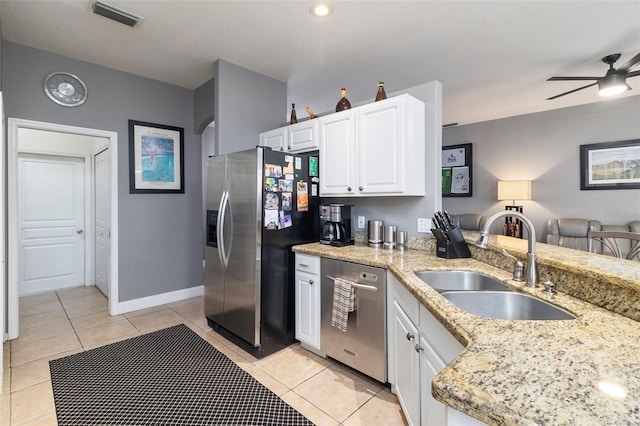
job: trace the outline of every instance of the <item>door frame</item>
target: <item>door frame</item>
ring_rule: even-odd
[[[8,241],[7,260],[8,292],[7,297],[8,339],[16,339],[19,334],[18,260],[17,252],[18,248],[18,221],[17,210],[18,190],[17,186],[18,176],[17,172],[18,160],[18,130],[22,128],[105,138],[109,140],[108,146],[111,154],[111,165],[110,195],[111,199],[110,218],[111,237],[109,254],[110,258],[109,307],[109,313],[118,311],[118,179],[118,169],[117,152],[118,136],[117,132],[72,126],[14,118],[8,118],[7,163],[7,231]],[[93,160],[94,153],[89,157],[89,161]],[[85,167],[91,163],[85,161]],[[86,222],[84,229],[88,229]],[[95,219],[91,216],[91,222]]]

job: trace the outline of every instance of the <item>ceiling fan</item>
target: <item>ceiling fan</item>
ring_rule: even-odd
[[[549,78],[547,81],[556,81],[595,80],[595,82],[554,96],[546,99],[552,100],[575,92],[598,84],[599,90],[600,96],[610,96],[615,95],[627,90],[631,90],[631,87],[625,82],[628,77],[640,76],[640,70],[634,71],[630,71],[631,68],[640,62],[640,52],[616,70],[612,65],[620,58],[621,54],[616,53],[605,56],[601,59],[604,63],[609,65],[609,69],[605,75],[601,77],[570,77],[562,76]]]

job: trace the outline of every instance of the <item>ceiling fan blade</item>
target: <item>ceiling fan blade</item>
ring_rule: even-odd
[[[597,82],[596,82],[573,90],[562,93],[546,99],[547,100],[551,100],[570,94],[589,87],[593,86],[597,84]]]
[[[632,77],[639,76],[640,74],[640,70],[636,71],[634,71],[627,74],[627,78]]]
[[[597,80],[601,78],[602,77],[565,77],[562,76],[558,77],[552,77],[547,80],[548,81],[567,81],[586,80]]]
[[[626,71],[628,70],[638,63],[640,63],[640,53],[637,54],[637,55],[632,58],[624,64],[617,69],[617,71]]]

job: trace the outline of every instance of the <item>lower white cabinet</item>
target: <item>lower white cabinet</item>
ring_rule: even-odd
[[[419,334],[417,329],[413,323],[407,316],[398,303],[394,300],[393,305],[393,322],[394,340],[390,346],[393,350],[395,355],[395,381],[393,384],[395,391],[409,424],[415,425],[420,424],[420,384],[419,366],[420,360],[419,353],[414,349],[419,339]]]
[[[435,426],[470,426],[483,425],[483,423],[437,401],[432,395],[432,382],[436,375],[458,356],[464,348],[446,329],[393,275],[389,274],[387,278],[393,296],[387,301],[392,305],[388,319],[393,325],[389,330],[389,380],[392,386],[392,391],[397,395],[409,425]]]
[[[320,277],[320,258],[316,256],[312,256],[296,253],[295,261],[296,265],[295,278],[295,338],[308,347],[320,352],[320,303],[321,297],[320,286],[321,282]]]

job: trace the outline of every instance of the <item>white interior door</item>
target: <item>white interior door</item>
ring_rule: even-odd
[[[105,296],[109,297],[109,272],[110,264],[109,260],[110,214],[110,154],[109,149],[106,149],[95,156],[94,180],[95,184],[95,281],[98,288]]]
[[[50,291],[84,284],[84,194],[85,168],[84,159],[58,156],[27,154],[19,154],[18,161],[19,277],[19,295]]]

